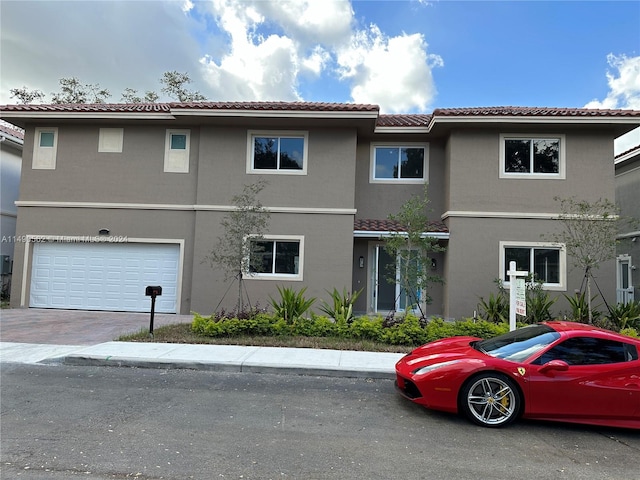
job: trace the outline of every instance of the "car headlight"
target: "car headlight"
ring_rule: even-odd
[[[417,375],[422,375],[443,367],[449,366],[453,364],[458,363],[461,359],[455,359],[457,360],[452,360],[421,367],[413,371],[412,374]]]

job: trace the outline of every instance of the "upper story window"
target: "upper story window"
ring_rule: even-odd
[[[384,183],[423,183],[428,179],[427,169],[428,146],[424,144],[372,144],[371,178],[371,182]]]
[[[529,272],[534,281],[542,281],[544,287],[551,290],[562,290],[566,284],[566,249],[560,244],[541,242],[500,242],[501,250],[501,278],[505,284],[509,285],[509,277],[508,273],[511,260],[515,261],[517,270]]]
[[[500,135],[501,163],[500,178],[565,178],[565,162],[564,145],[565,141],[563,135],[543,136],[519,135]]]
[[[303,255],[304,247],[304,237],[300,236],[281,236],[267,235],[259,239],[249,239],[253,244],[251,248],[251,258],[249,262],[250,277],[283,280],[302,280]]]
[[[247,173],[260,173],[267,174],[271,173],[286,174],[307,174],[307,154],[308,132],[275,132],[249,131],[248,136],[248,150]]]
[[[100,128],[99,133],[98,152],[105,153],[121,153],[123,150],[123,128]]]
[[[58,138],[58,129],[54,127],[49,128],[35,128],[33,157],[32,162],[32,169],[55,169],[56,167],[57,148]]]
[[[166,130],[165,149],[164,172],[173,173],[189,173],[190,131],[190,130]]]

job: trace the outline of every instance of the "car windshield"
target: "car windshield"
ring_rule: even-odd
[[[553,342],[560,337],[560,334],[548,326],[540,324],[536,324],[515,330],[505,334],[489,339],[480,341],[475,344],[474,348],[488,355],[499,358],[516,362],[521,362],[533,355]]]

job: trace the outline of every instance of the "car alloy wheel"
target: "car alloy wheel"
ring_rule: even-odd
[[[490,427],[504,426],[513,421],[518,415],[521,401],[519,392],[513,381],[504,375],[497,373],[486,373],[471,379],[462,389],[462,409],[471,420],[480,425]]]

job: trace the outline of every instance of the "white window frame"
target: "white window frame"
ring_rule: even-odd
[[[99,130],[98,153],[122,153],[123,149],[123,136],[124,128],[100,128]]]
[[[34,144],[32,163],[32,169],[55,170],[57,161],[58,127],[35,127]],[[41,136],[42,133],[53,133],[54,137],[54,142],[52,147],[44,147],[40,146]]]
[[[499,134],[499,140],[500,144],[499,147],[500,163],[499,178],[524,179],[551,179],[562,180],[566,178],[566,155],[565,150],[566,142],[566,138],[564,134],[533,134],[519,133],[517,134]],[[559,156],[558,173],[537,173],[533,172],[527,173],[515,172],[506,172],[506,153],[505,144],[506,140],[559,140]]]
[[[164,172],[167,173],[189,173],[190,149],[190,129],[167,129],[165,139]],[[186,135],[186,149],[171,149],[171,139],[172,135]]]
[[[534,242],[512,241],[499,241],[499,277],[505,287],[510,288],[509,276],[505,277],[506,264],[505,263],[505,252],[506,248],[517,248],[542,249],[554,249],[559,251],[559,283],[542,283],[543,289],[553,291],[565,291],[567,283],[567,260],[566,247],[563,243],[547,242]]]
[[[377,142],[371,143],[370,152],[370,183],[387,184],[424,184],[429,182],[429,143],[413,142]],[[423,178],[376,178],[376,148],[424,148]]]
[[[270,241],[299,242],[298,274],[269,273],[263,272],[252,272],[246,271],[242,273],[245,279],[273,280],[302,281],[303,279],[304,263],[304,236],[298,235],[264,235],[257,239],[257,241]],[[256,237],[250,236],[245,240],[248,241],[256,240]],[[248,258],[245,263],[248,267],[249,263],[249,259]]]
[[[247,147],[246,174],[282,175],[307,175],[308,163],[308,131],[267,130],[247,130]],[[288,169],[258,169],[254,168],[254,137],[303,138],[304,143],[303,152],[303,162],[302,169],[298,170]]]

